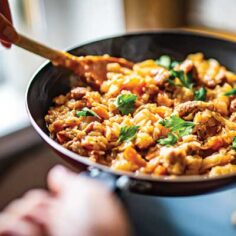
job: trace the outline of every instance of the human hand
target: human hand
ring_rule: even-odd
[[[13,26],[12,25],[12,21],[8,0],[1,0],[0,3],[0,43],[7,48],[9,48],[11,47],[11,43],[16,41],[18,40],[18,36]]]
[[[58,236],[62,235],[79,236],[106,235],[121,236],[129,235],[129,230],[128,221],[120,202],[107,188],[100,183],[94,180],[87,179],[69,171],[63,167],[59,166],[51,170],[48,177],[49,192],[42,190],[32,190],[20,199],[11,203],[0,216],[0,235],[22,235],[20,236],[32,235],[36,236],[41,235],[47,235]]]

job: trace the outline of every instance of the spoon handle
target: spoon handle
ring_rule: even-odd
[[[50,60],[53,61],[54,61],[59,58],[64,57],[65,57],[64,53],[62,51],[51,48],[36,41],[29,38],[18,33],[19,39],[15,42],[14,43],[15,45],[33,53]]]

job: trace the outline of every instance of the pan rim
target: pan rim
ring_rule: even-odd
[[[48,67],[52,66],[51,61],[47,60],[37,69],[31,78],[28,84],[25,95],[25,102],[26,110],[28,114],[31,124],[43,140],[60,153],[61,153],[67,157],[72,159],[91,168],[96,168],[102,171],[118,176],[126,176],[132,179],[143,181],[159,182],[166,183],[189,183],[212,182],[219,181],[227,179],[236,178],[236,174],[228,174],[217,176],[212,177],[201,175],[175,176],[153,176],[146,174],[136,174],[132,172],[113,170],[109,167],[98,163],[93,162],[86,157],[80,155],[67,149],[58,143],[45,133],[38,125],[31,114],[29,106],[29,92],[31,88],[41,72],[48,69]],[[100,38],[83,43],[76,46],[70,47],[67,51],[69,52],[74,50],[77,48],[82,47],[98,42],[109,39],[113,39],[121,37],[140,36],[144,35],[165,34],[172,34],[189,35],[191,36],[220,41],[224,43],[230,43],[231,45],[236,47],[236,40],[229,40],[221,37],[209,35],[210,34],[204,33],[194,32],[186,30],[180,29],[161,29],[159,30],[143,31],[128,33],[119,34]]]

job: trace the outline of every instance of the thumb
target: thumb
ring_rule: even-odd
[[[54,193],[56,194],[60,193],[62,189],[64,189],[67,184],[68,180],[69,178],[70,180],[71,175],[74,175],[74,173],[73,173],[69,170],[63,166],[61,165],[57,165],[54,167],[49,171],[47,180],[49,189]]]
[[[88,193],[88,192],[92,194],[92,193],[97,194],[101,192],[102,194],[105,193],[110,193],[109,189],[103,185],[103,184],[98,181],[93,179],[87,178],[76,173],[71,171],[68,169],[60,165],[58,165],[53,168],[50,171],[48,175],[47,181],[49,190],[56,195],[63,195],[63,193],[72,194],[76,197],[76,194],[84,192]]]

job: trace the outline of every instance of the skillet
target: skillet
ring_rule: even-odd
[[[79,155],[68,150],[50,138],[48,132],[44,118],[50,106],[54,97],[60,94],[64,94],[70,90],[73,76],[66,69],[55,67],[47,61],[35,74],[29,84],[26,94],[26,106],[31,122],[33,126],[44,141],[62,158],[71,164],[78,170],[82,168],[86,170],[86,175],[102,180],[106,184],[113,189],[127,190],[136,193],[160,196],[186,196],[207,193],[222,190],[226,188],[231,187],[236,183],[236,174],[225,175],[217,177],[195,176],[169,177],[154,177],[147,175],[136,175],[132,173],[111,170],[110,168],[91,161],[86,158]],[[92,42],[74,48],[68,51],[77,56],[108,54],[115,57],[123,57],[131,61],[138,62],[150,58],[154,59],[164,54],[170,55],[175,60],[183,60],[187,54],[197,52],[203,52],[207,58],[215,58],[222,64],[232,71],[236,71],[236,43],[202,34],[183,31],[168,31],[147,32],[121,35]]]

